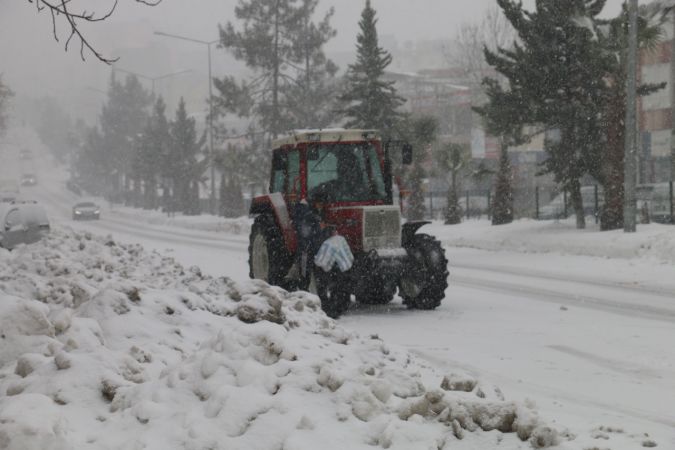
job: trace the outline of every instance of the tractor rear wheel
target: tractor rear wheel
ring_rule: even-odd
[[[292,263],[292,259],[285,247],[283,237],[273,218],[265,215],[257,216],[251,228],[249,246],[249,261],[250,277],[256,279],[260,279],[265,281],[272,285],[282,286],[286,275]]]
[[[399,290],[404,304],[410,308],[427,310],[434,309],[439,306],[445,295],[445,291],[448,286],[448,261],[445,256],[445,252],[439,241],[431,236],[424,234],[416,234],[406,248],[409,258],[408,266],[400,281]]]

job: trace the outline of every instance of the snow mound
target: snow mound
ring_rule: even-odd
[[[553,446],[560,440],[556,431],[545,426],[532,409],[502,400],[501,391],[487,389],[476,381],[449,374],[435,387],[424,386],[421,366],[405,351],[389,347],[376,337],[361,337],[339,326],[322,312],[317,297],[306,293],[290,293],[257,280],[238,284],[227,278],[208,278],[196,267],[184,268],[170,257],[106,238],[56,229],[47,239],[0,255],[0,449],[280,449],[352,449],[377,447],[390,449],[467,448],[521,448],[525,440],[534,448]]]

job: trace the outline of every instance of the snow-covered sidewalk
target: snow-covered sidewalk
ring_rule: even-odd
[[[638,225],[636,233],[625,233],[621,230],[600,232],[598,226],[592,223],[584,230],[576,230],[574,219],[562,221],[539,221],[524,219],[507,225],[493,226],[486,220],[468,220],[458,225],[448,226],[435,222],[422,230],[438,237],[446,246],[471,248],[494,251],[504,251],[524,253],[553,253],[567,255],[628,259],[637,258],[646,258],[662,262],[675,263],[675,226],[658,224]]]
[[[574,448],[572,434],[543,425],[532,407],[507,401],[499,389],[456,370],[440,375],[399,348],[389,346],[376,336],[359,336],[337,325],[320,310],[317,298],[305,293],[289,293],[256,281],[236,283],[229,279],[204,276],[197,267],[185,268],[171,258],[139,247],[57,227],[45,241],[8,252],[0,249],[0,447],[12,449],[316,449],[373,448],[422,449],[447,447],[453,449],[542,447],[561,442],[561,448]]]

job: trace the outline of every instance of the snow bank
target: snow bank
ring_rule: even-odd
[[[524,219],[507,225],[493,226],[487,220],[470,220],[454,226],[446,226],[438,221],[423,230],[437,236],[446,246],[474,248],[495,251],[510,251],[528,253],[554,253],[571,255],[629,259],[634,258],[648,258],[663,262],[675,263],[675,226],[658,224],[638,225],[636,233],[625,233],[621,230],[600,232],[597,225],[591,224],[584,230],[577,230],[573,219],[559,222],[553,221],[539,221]]]
[[[402,350],[389,347],[376,336],[362,337],[342,328],[322,313],[317,297],[304,293],[290,293],[257,281],[236,283],[229,279],[204,276],[197,267],[185,268],[166,256],[105,238],[56,229],[47,240],[12,252],[0,251],[0,448],[15,449],[328,449],[389,448],[393,449],[466,448],[540,448],[557,444],[563,436],[542,424],[534,409],[504,400],[501,391],[460,373],[437,376]]]

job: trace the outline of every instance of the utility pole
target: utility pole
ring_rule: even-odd
[[[671,168],[670,181],[675,180],[675,7],[671,7],[672,24],[673,28],[672,29],[673,36],[671,38],[671,49],[670,72],[669,89],[670,87],[672,113],[671,126]]]
[[[624,214],[624,232],[631,233],[636,231],[636,158],[637,154],[636,137],[637,126],[636,119],[636,93],[637,71],[637,16],[638,0],[629,0],[629,23],[628,27],[629,37],[629,45],[627,63],[626,99],[625,142],[625,159],[624,164],[625,174],[624,189],[625,193]]]
[[[214,114],[213,107],[212,80],[212,64],[211,49],[213,45],[218,43],[219,39],[208,41],[157,31],[153,34],[162,36],[191,42],[207,46],[208,64],[208,93],[209,97],[208,101],[209,115],[207,122],[207,127],[209,138],[209,145],[210,149],[209,153],[210,163],[210,211],[212,215],[217,213],[216,201],[215,174],[215,156],[214,139],[213,118]]]

